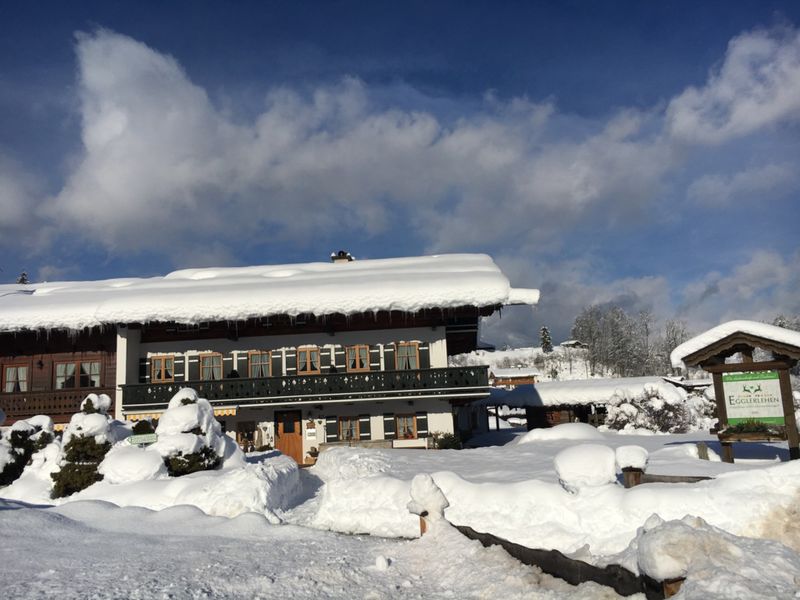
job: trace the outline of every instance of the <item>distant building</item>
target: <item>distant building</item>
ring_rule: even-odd
[[[489,367],[489,382],[492,387],[501,387],[507,389],[513,389],[516,385],[532,384],[536,383],[539,379],[541,375],[537,369],[530,367],[515,367],[507,368]]]

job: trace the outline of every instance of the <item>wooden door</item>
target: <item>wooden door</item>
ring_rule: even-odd
[[[275,416],[276,448],[284,454],[291,457],[299,464],[303,464],[303,449],[301,423],[301,411],[276,411]]]

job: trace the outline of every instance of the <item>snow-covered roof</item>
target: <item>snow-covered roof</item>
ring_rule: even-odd
[[[674,368],[683,368],[685,358],[700,350],[736,333],[742,333],[767,339],[776,342],[793,346],[800,348],[800,332],[795,331],[776,326],[754,321],[744,320],[734,320],[719,325],[695,337],[688,340],[675,348],[670,355],[671,363]]]
[[[181,269],[161,277],[116,279],[93,281],[0,285],[0,331],[16,331],[26,329],[75,329],[106,324],[169,321],[184,323],[233,320],[284,314],[294,316],[301,314],[349,314],[387,310],[412,312],[428,308],[479,307],[514,304],[536,305],[539,298],[539,290],[512,288],[507,278],[489,256],[482,254],[453,254],[421,257],[225,268]]]
[[[493,376],[497,378],[533,377],[539,376],[540,372],[536,368],[526,367],[498,368],[496,367],[490,367],[490,371]]]
[[[506,405],[510,407],[605,404],[614,396],[634,397],[642,394],[646,387],[658,389],[661,397],[668,401],[680,401],[687,394],[682,390],[666,382],[660,377],[634,377],[632,378],[597,379],[558,381],[520,385],[510,391],[494,388],[490,392],[490,397],[472,403],[489,406],[494,405]]]

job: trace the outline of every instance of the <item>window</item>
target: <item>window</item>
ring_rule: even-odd
[[[369,345],[356,345],[354,346],[347,347],[347,371],[351,372],[366,371],[370,371],[369,358]]]
[[[15,392],[24,392],[28,391],[28,366],[14,365],[16,366],[6,366],[5,369],[3,391],[8,393]]]
[[[56,363],[55,389],[89,388],[100,387],[100,373],[101,365],[100,361],[81,361],[77,362]]]
[[[222,380],[222,355],[217,353],[211,354],[200,354],[200,380]]]
[[[396,345],[396,368],[400,370],[419,369],[419,360],[418,343],[414,342],[401,342]]]
[[[396,415],[396,431],[398,439],[417,439],[416,419],[415,415]]]
[[[339,439],[343,441],[358,440],[359,436],[358,417],[339,417]]]
[[[320,374],[320,353],[318,348],[314,347],[309,347],[307,348],[301,348],[297,350],[297,374]]]
[[[174,356],[155,356],[151,358],[151,382],[156,383],[174,382]]]
[[[249,361],[249,378],[258,378],[269,377],[271,374],[271,369],[270,365],[271,361],[271,354],[267,351],[253,351],[248,353]]]

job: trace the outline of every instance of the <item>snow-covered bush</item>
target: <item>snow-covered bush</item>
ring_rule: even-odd
[[[124,439],[130,432],[120,423],[108,416],[107,412],[111,405],[111,399],[105,394],[89,394],[81,404],[81,411],[73,415],[63,435],[63,453],[60,470],[51,475],[54,482],[52,497],[57,498],[67,496],[82,490],[103,478],[102,474],[98,472],[98,467],[114,442]]]
[[[617,390],[611,397],[606,407],[607,411],[605,425],[609,428],[615,430],[631,429],[631,428],[673,433],[682,433],[692,429],[692,414],[686,400],[686,394],[676,388],[668,391],[661,386],[646,384],[640,393],[634,394],[624,389]]]
[[[168,408],[160,418],[156,431],[159,440],[147,450],[158,452],[164,460],[167,470],[171,476],[179,476],[203,470],[217,469],[225,459],[240,451],[235,443],[223,433],[219,422],[215,419],[212,406],[206,399],[199,398],[195,390],[188,388],[183,388],[169,401]]]
[[[42,449],[52,441],[54,432],[53,423],[49,417],[38,415],[26,420],[21,420],[0,432],[0,486],[7,486],[20,477],[25,467],[29,462],[34,453]]]

